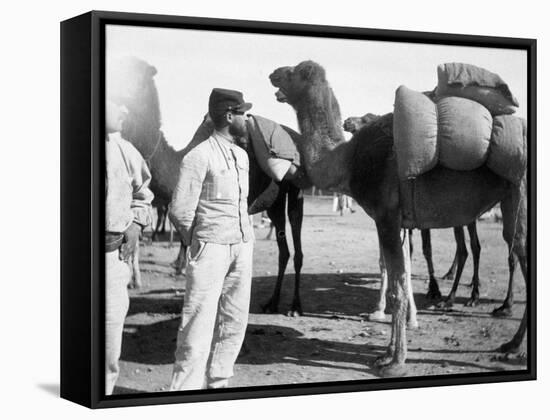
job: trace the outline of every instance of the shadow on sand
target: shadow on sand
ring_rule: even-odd
[[[286,363],[302,366],[311,366],[360,371],[376,375],[376,369],[372,367],[375,360],[385,352],[386,346],[353,343],[307,338],[298,330],[290,327],[271,324],[250,323],[238,362],[251,365]],[[176,295],[174,289],[148,290],[131,298],[130,314],[145,314],[150,318],[163,318],[156,322],[148,323],[126,322],[121,360],[143,364],[162,365],[173,363],[183,295]],[[323,274],[303,274],[301,291],[303,308],[308,317],[328,318],[333,317],[357,319],[375,307],[378,297],[375,273],[321,273]],[[261,305],[271,296],[276,276],[253,278],[251,305],[251,314],[262,314]],[[449,366],[482,369],[488,368],[479,364],[448,359],[414,359],[415,350],[410,350],[409,363],[445,363]],[[293,284],[285,284],[281,297],[280,312],[284,312],[291,302]],[[434,303],[424,298],[424,293],[416,293],[415,298],[420,309]],[[484,314],[445,312],[434,312],[433,315],[460,316],[489,316]],[[450,350],[421,350],[441,355],[464,352],[464,348],[456,351]],[[285,276],[286,283],[293,282],[294,275]],[[433,312],[423,311],[428,315]]]

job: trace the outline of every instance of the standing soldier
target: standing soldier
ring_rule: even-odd
[[[237,138],[246,136],[246,113],[253,105],[244,101],[242,92],[216,88],[211,93],[209,100],[209,113],[215,127],[213,134],[189,152],[181,163],[179,178],[171,204],[170,217],[181,236],[184,244],[189,247],[189,257],[186,272],[186,287],[181,324],[179,328],[171,386],[171,391],[227,387],[229,378],[233,376],[233,368],[244,338],[248,318],[251,282],[253,245],[254,237],[247,210],[249,164],[246,152],[234,143]]]

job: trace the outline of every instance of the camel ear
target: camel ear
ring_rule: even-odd
[[[149,76],[153,77],[154,76],[157,74],[157,70],[156,67],[153,66],[149,66],[148,70]]]
[[[303,62],[299,67],[299,73],[300,77],[304,80],[308,80],[311,78],[315,71],[315,66],[313,62]]]

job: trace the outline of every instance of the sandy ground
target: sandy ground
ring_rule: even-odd
[[[341,216],[331,211],[332,201],[328,199],[307,197],[302,235],[304,255],[301,292],[304,317],[293,318],[285,316],[292,299],[294,272],[291,259],[288,266],[278,314],[263,314],[260,306],[270,298],[276,279],[278,253],[275,240],[265,240],[269,228],[257,228],[250,317],[244,345],[236,364],[231,386],[238,387],[367,379],[379,378],[372,362],[385,351],[390,335],[389,315],[387,322],[373,322],[365,320],[365,314],[375,308],[379,285],[378,250],[374,222],[361,210]],[[481,290],[480,306],[472,308],[463,306],[471,293],[472,259],[468,259],[453,311],[437,310],[425,296],[427,289],[427,268],[422,254],[419,232],[415,233],[412,264],[413,286],[418,312],[419,329],[408,331],[408,376],[421,376],[526,369],[525,357],[504,358],[494,351],[501,344],[510,339],[518,327],[525,305],[524,283],[518,266],[515,285],[516,301],[513,316],[507,319],[494,319],[488,314],[505,298],[508,278],[507,249],[502,237],[500,223],[487,220],[477,223],[482,249],[480,268]],[[166,391],[170,381],[177,330],[184,293],[184,276],[175,276],[171,264],[178,251],[176,242],[171,248],[166,236],[163,241],[141,245],[142,289],[130,291],[131,301],[124,331],[120,376],[115,393]],[[450,266],[455,250],[452,229],[432,231],[433,259],[437,276],[442,276]],[[443,296],[448,293],[453,282],[441,279],[440,286]]]

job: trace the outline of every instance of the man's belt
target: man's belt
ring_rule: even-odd
[[[120,233],[105,232],[105,252],[112,252],[118,249],[119,249],[122,244],[124,239],[124,235]]]

